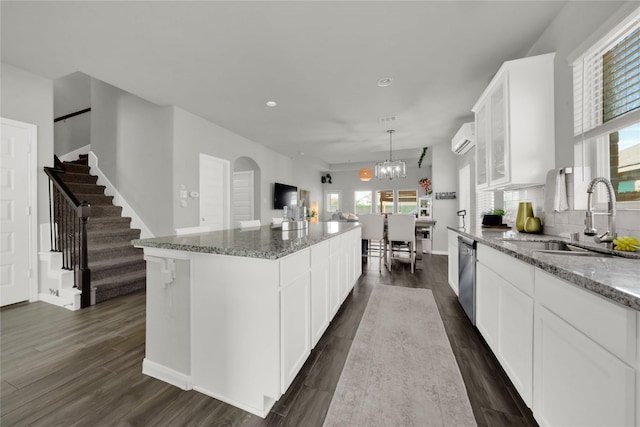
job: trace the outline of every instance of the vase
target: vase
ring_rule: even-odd
[[[530,233],[540,233],[541,231],[541,223],[540,218],[536,217],[527,217],[525,221],[524,230],[525,232]]]
[[[519,202],[518,209],[516,219],[516,231],[524,231],[524,229],[526,218],[534,216],[531,202]]]

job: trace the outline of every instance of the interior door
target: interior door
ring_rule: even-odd
[[[200,181],[199,185],[200,191],[200,225],[210,226],[214,230],[228,229],[230,221],[230,202],[230,165],[228,161],[200,153],[199,169]]]
[[[255,219],[254,210],[254,171],[240,171],[238,172],[234,172],[233,177],[232,209],[234,222],[251,220]]]
[[[2,119],[0,145],[0,250],[1,257],[0,266],[0,302],[1,306],[29,300],[30,274],[30,259],[35,248],[29,248],[32,236],[30,232],[31,213],[30,206],[30,157],[29,153],[31,141],[35,139],[35,126]]]

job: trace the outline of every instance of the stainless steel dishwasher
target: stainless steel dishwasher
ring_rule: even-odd
[[[458,256],[459,290],[459,301],[463,309],[474,326],[476,322],[475,314],[476,304],[476,241],[462,236],[458,236]]]

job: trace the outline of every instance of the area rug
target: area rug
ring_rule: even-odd
[[[352,427],[389,426],[477,426],[461,375],[444,329],[433,295],[430,290],[378,285],[373,291],[357,332],[324,422],[324,426]]]

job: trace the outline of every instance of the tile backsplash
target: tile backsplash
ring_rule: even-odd
[[[505,215],[505,222],[514,225],[519,202],[524,201],[532,202],[535,216],[541,217],[544,234],[565,236],[573,232],[579,232],[581,240],[592,241],[593,237],[583,235],[585,225],[586,209],[573,209],[577,206],[583,208],[586,204],[582,197],[575,197],[576,194],[582,194],[582,190],[575,193],[571,182],[569,180],[567,187],[568,202],[570,210],[562,212],[544,213],[544,186],[530,188],[513,191],[505,191],[503,195]],[[617,209],[615,219],[616,234],[620,236],[628,235],[640,238],[640,209]],[[607,230],[608,215],[594,215],[594,226],[598,230],[603,232]]]

